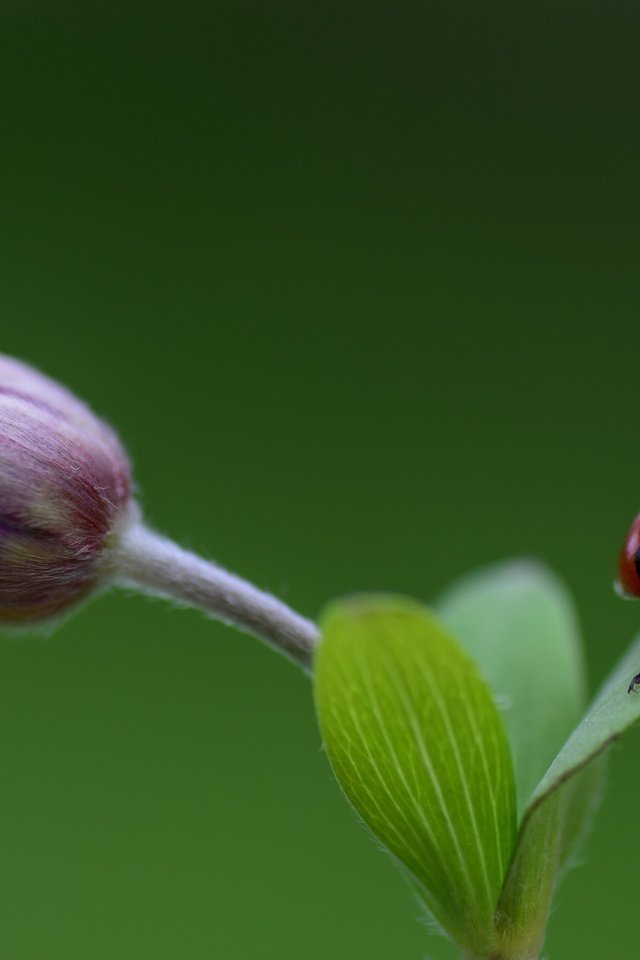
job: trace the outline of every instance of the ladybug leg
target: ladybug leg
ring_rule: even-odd
[[[640,684],[640,672],[633,677],[633,678],[628,688],[628,693],[630,694],[636,691],[636,690]]]

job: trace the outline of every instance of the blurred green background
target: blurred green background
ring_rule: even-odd
[[[1,350],[28,359],[75,389],[118,427],[132,454],[147,514],[163,530],[277,593],[311,617],[332,597],[367,588],[399,591],[427,599],[469,569],[514,555],[539,555],[563,575],[575,594],[587,642],[592,685],[597,684],[640,626],[640,605],[622,604],[611,592],[618,546],[640,503],[638,264],[638,11],[632,2],[476,2],[174,3],[3,0],[0,8]],[[0,650],[0,960],[180,960],[449,958],[449,948],[429,935],[401,876],[360,827],[336,788],[321,750],[307,679],[255,641],[194,614],[123,594],[98,599],[49,638],[2,639]],[[548,957],[622,957],[634,941],[640,871],[636,855],[640,736],[631,734],[613,758],[611,786],[584,864],[562,886],[549,930]]]

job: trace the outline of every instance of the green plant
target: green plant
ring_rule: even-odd
[[[431,610],[414,601],[398,597],[362,596],[332,604],[321,619],[320,629],[276,599],[218,566],[187,552],[147,527],[134,498],[128,460],[114,432],[68,391],[19,361],[0,356],[0,624],[35,624],[67,611],[97,590],[122,583],[198,607],[260,637],[313,675],[320,728],[338,781],[357,812],[401,866],[434,921],[469,960],[537,960],[543,945],[550,903],[559,878],[572,863],[589,826],[600,793],[604,748],[640,717],[640,697],[629,696],[639,682],[640,640],[633,645],[585,713],[585,674],[581,644],[570,599],[556,577],[538,565],[520,561],[469,577],[450,589]],[[621,581],[628,593],[640,593],[638,520],[621,556]]]
[[[456,585],[430,610],[408,599],[370,596],[333,604],[322,618],[322,639],[316,656],[315,687],[320,726],[337,779],[354,808],[402,867],[435,922],[469,960],[537,960],[542,949],[551,899],[559,880],[574,861],[589,827],[601,792],[606,747],[640,717],[640,698],[628,695],[628,684],[640,661],[640,640],[633,644],[586,711],[583,654],[568,593],[551,573],[534,563],[516,562],[470,576]]]

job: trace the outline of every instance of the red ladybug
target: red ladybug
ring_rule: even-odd
[[[640,515],[638,515],[632,524],[619,556],[617,590],[624,596],[628,598],[640,598]],[[629,693],[635,692],[636,688],[640,686],[640,672],[632,680],[628,688]]]
[[[618,589],[625,597],[640,598],[640,514],[632,524],[620,553],[618,569]]]

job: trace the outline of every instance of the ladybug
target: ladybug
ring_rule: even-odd
[[[632,523],[619,556],[617,590],[623,596],[629,598],[640,598],[640,515],[638,515]],[[628,693],[634,692],[640,685],[640,672],[632,680],[628,688]]]
[[[618,568],[618,590],[624,596],[631,598],[640,598],[640,515],[635,518],[628,533],[620,554]]]

